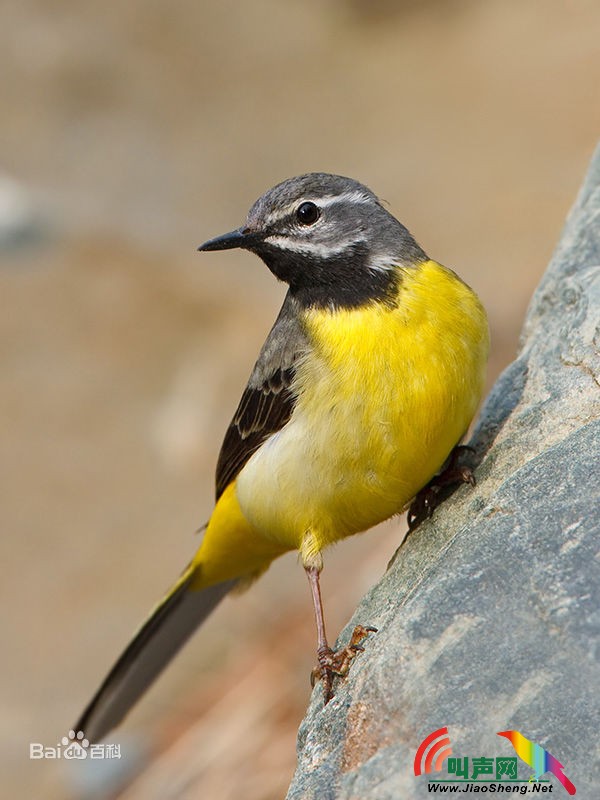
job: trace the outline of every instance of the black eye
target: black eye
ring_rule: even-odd
[[[299,222],[304,225],[312,225],[320,218],[320,211],[318,207],[315,203],[307,201],[302,203],[298,208],[296,212],[296,216]]]

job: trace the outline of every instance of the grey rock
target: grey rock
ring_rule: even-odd
[[[448,725],[454,756],[515,756],[510,743],[496,732],[514,728],[558,757],[583,800],[600,796],[600,587],[600,147],[548,268],[533,298],[525,321],[519,355],[498,380],[486,402],[472,440],[478,458],[477,488],[461,487],[400,548],[383,579],[366,595],[339,640],[346,643],[355,624],[374,624],[380,631],[369,639],[346,680],[337,682],[335,697],[325,708],[317,686],[298,736],[298,765],[287,800],[313,799],[392,800],[430,797],[427,777],[414,775],[413,764],[418,744],[432,731]],[[547,774],[554,796],[568,796],[553,776]],[[520,762],[519,777],[528,777],[528,767]]]

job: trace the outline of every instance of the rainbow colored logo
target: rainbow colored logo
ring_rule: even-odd
[[[510,741],[518,756],[535,771],[530,780],[537,780],[547,772],[551,772],[571,796],[576,794],[576,787],[564,773],[562,763],[540,745],[533,742],[515,730],[506,730],[497,734],[506,738]]]
[[[502,731],[497,734],[508,739],[514,748],[515,755],[488,756],[479,754],[458,757],[454,757],[447,725],[430,733],[418,746],[414,759],[414,776],[428,776],[428,787],[430,792],[445,791],[459,792],[488,791],[509,791],[524,794],[531,790],[526,786],[535,780],[541,784],[533,787],[532,791],[553,791],[549,779],[542,777],[549,773],[553,775],[570,795],[576,795],[576,787],[565,774],[563,764],[543,747],[528,739],[517,730]],[[519,776],[519,759],[529,765],[533,773]],[[445,774],[433,778],[432,773],[440,773],[443,769]]]
[[[447,727],[443,727],[433,732],[422,741],[416,752],[414,763],[414,775],[419,776],[424,773],[429,774],[434,770],[438,772],[441,771],[444,760],[452,755],[451,745]]]

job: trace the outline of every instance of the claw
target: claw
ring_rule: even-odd
[[[357,625],[354,629],[349,642],[347,646],[337,651],[333,651],[330,647],[320,649],[317,654],[318,664],[311,672],[311,686],[314,687],[318,679],[323,682],[324,702],[326,705],[333,696],[333,677],[344,677],[348,674],[352,661],[358,653],[365,651],[361,643],[371,632],[377,632],[376,627]]]
[[[449,493],[441,491],[454,484],[467,483],[473,487],[477,484],[472,469],[468,466],[460,466],[458,462],[465,452],[475,452],[473,447],[466,445],[457,445],[451,453],[444,467],[439,474],[435,475],[431,480],[416,496],[408,510],[408,528],[410,533],[414,530],[426,519],[430,518],[437,507]]]

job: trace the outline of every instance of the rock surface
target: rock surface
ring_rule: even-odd
[[[429,797],[428,779],[414,776],[413,763],[418,746],[430,732],[448,725],[454,756],[514,756],[511,745],[496,732],[515,728],[560,759],[581,798],[597,798],[600,784],[597,732],[600,721],[600,497],[598,485],[600,450],[600,147],[550,264],[532,300],[524,326],[521,353],[494,385],[471,443],[477,450],[477,488],[463,487],[404,543],[381,581],[366,595],[340,639],[346,642],[355,623],[371,624],[379,628],[326,708],[317,687],[298,737],[298,765],[287,800],[333,799],[382,800]],[[555,796],[567,792],[548,774]],[[527,777],[527,766],[521,762],[518,775]]]

